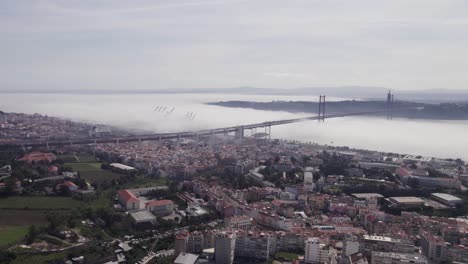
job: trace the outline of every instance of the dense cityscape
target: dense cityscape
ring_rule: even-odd
[[[92,138],[127,134],[105,126],[82,124],[39,115],[2,113],[0,121],[2,149],[0,160],[0,209],[1,213],[0,232],[1,260],[6,263],[305,263],[419,263],[468,263],[468,191],[468,167],[462,159],[448,159],[320,145],[314,143],[270,139],[264,135],[241,136],[234,134],[208,136],[199,138],[101,144],[67,145],[34,149],[7,145],[15,140],[59,138]]]
[[[468,0],[133,0],[2,0],[0,10],[0,264],[468,264],[468,25]]]

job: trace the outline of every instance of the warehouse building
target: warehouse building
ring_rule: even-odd
[[[463,204],[463,200],[455,196],[449,194],[443,193],[432,193],[431,196],[432,199],[443,204],[451,207],[455,206],[459,204]]]

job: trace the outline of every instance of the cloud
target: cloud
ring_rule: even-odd
[[[43,89],[50,88],[77,89],[128,89],[134,87],[140,89],[171,88],[252,86],[271,87],[335,86],[348,85],[381,86],[400,89],[449,88],[468,88],[468,81],[463,70],[468,62],[468,20],[464,11],[468,9],[468,3],[463,0],[407,0],[384,1],[360,0],[353,1],[335,0],[326,1],[302,0],[281,1],[277,0],[210,0],[112,1],[112,5],[105,1],[34,1],[34,2],[0,1],[0,33],[2,37],[0,44],[0,68],[4,77],[0,79],[0,89],[15,88]]]
[[[268,77],[283,78],[301,78],[306,76],[307,75],[302,73],[284,72],[267,72],[263,73],[263,75]]]

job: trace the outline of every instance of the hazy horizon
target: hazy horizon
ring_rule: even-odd
[[[39,1],[1,1],[0,6],[0,31],[2,38],[0,45],[0,68],[4,76],[0,81],[0,90],[16,91],[21,90],[128,90],[195,89],[201,87],[221,90],[225,87],[275,87],[285,89],[295,87],[335,87],[348,86],[385,87],[401,91],[436,89],[468,91],[468,80],[465,76],[464,67],[468,61],[468,20],[466,16],[468,2],[459,0],[442,1],[430,0],[404,1],[338,0],[326,1],[294,0],[285,2],[276,0],[216,0],[106,1],[77,1],[43,0]]]

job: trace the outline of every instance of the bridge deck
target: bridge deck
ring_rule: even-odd
[[[314,120],[318,120],[320,116],[310,116],[308,117],[271,121],[245,125],[220,128],[186,132],[164,133],[134,136],[120,137],[96,138],[77,139],[65,140],[50,140],[22,141],[0,144],[0,147],[10,146],[33,147],[46,146],[69,145],[97,144],[101,143],[132,142],[155,140],[163,140],[185,138],[192,138],[200,136],[206,136],[210,135],[230,133],[245,129],[251,129],[267,127]],[[378,110],[380,111],[361,112],[325,115],[325,119],[332,118],[373,114],[385,112],[387,110]],[[409,108],[403,109],[393,109],[393,111],[406,110]]]

